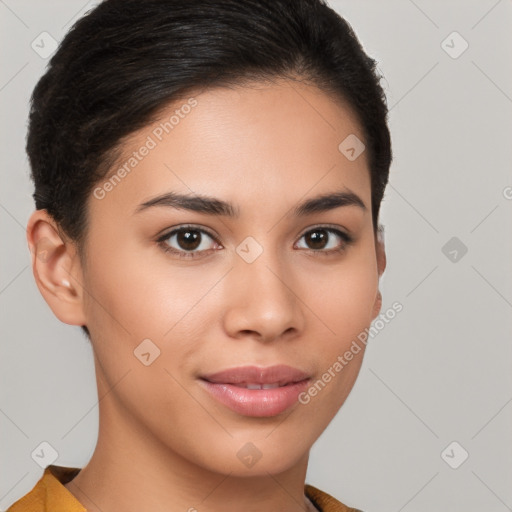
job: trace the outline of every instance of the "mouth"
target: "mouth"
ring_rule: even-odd
[[[220,383],[229,384],[241,387],[247,387],[251,386],[251,389],[261,389],[261,386],[266,386],[272,388],[284,386],[310,378],[309,374],[296,368],[286,365],[275,365],[268,367],[247,366],[241,367],[237,367],[206,375],[201,377],[202,379],[212,383]]]
[[[244,416],[267,417],[279,415],[291,407],[297,402],[298,396],[308,385],[311,379],[310,375],[298,369],[284,365],[278,365],[265,368],[251,366],[234,368],[200,377],[200,382],[209,395],[233,411]]]
[[[229,384],[242,388],[254,390],[261,389],[273,389],[285,386],[291,384],[288,382],[284,382],[286,383],[267,383],[263,384],[253,383],[227,383],[225,384]]]

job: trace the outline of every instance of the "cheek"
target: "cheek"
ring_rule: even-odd
[[[317,385],[311,391],[309,406],[313,416],[317,415],[326,421],[333,416],[346,399],[356,381],[363,359],[366,346],[365,342],[365,332],[372,322],[374,306],[378,291],[378,276],[373,246],[369,244],[354,249],[349,258],[337,267],[336,271],[331,270],[308,277],[308,287],[313,291],[307,295],[307,303],[313,313],[312,320],[316,325],[310,341],[314,346],[310,348],[317,360]]]
[[[197,323],[188,321],[194,314],[193,306],[211,286],[210,282],[192,283],[177,269],[168,268],[167,273],[143,262],[148,260],[147,255],[133,248],[119,246],[110,250],[96,250],[88,266],[85,286],[90,292],[87,302],[88,326],[94,341],[94,350],[100,365],[97,369],[102,375],[100,396],[115,388],[115,392],[108,395],[120,403],[143,422],[147,422],[154,431],[167,428],[170,422],[160,423],[193,406],[193,402],[180,384],[182,380],[176,370],[190,349],[190,341],[198,337],[194,330]],[[194,409],[194,415],[202,412]],[[102,247],[98,241],[96,247]],[[163,417],[161,411],[167,411]]]
[[[170,411],[183,393],[179,384],[168,374],[177,375],[186,367],[190,352],[198,349],[197,341],[205,338],[200,334],[211,324],[210,317],[215,316],[208,293],[222,275],[221,271],[199,272],[197,268],[186,268],[166,263],[165,256],[155,258],[159,263],[151,262],[146,251],[132,247],[113,244],[104,247],[98,240],[95,247],[104,249],[95,251],[88,267],[85,286],[90,292],[87,302],[88,327],[94,341],[94,348],[100,362],[102,371],[111,388],[122,378],[124,383],[117,392],[123,396],[122,401],[135,411],[147,400],[164,404]],[[144,360],[151,363],[145,367]],[[123,379],[128,370],[130,375]]]
[[[331,346],[339,348],[348,343],[371,323],[373,310],[378,291],[378,276],[375,258],[372,247],[354,247],[348,258],[335,267],[325,268],[320,271],[318,265],[315,271],[304,272],[303,290],[302,295],[312,312],[317,318],[318,327],[317,332],[321,329],[325,334],[325,342],[327,347]]]
[[[149,250],[136,243],[124,242],[120,240],[116,243],[110,239],[110,244],[104,245],[100,239],[94,242],[95,251],[88,266],[85,286],[90,292],[87,304],[89,320],[100,330],[109,332],[119,338],[131,338],[134,342],[146,338],[163,340],[172,336],[172,332],[184,328],[189,314],[218,279],[218,275],[211,275],[193,268],[167,263],[165,254],[158,254],[158,248]]]

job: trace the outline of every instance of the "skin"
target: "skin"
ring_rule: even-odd
[[[311,373],[313,383],[326,371],[380,312],[379,277],[385,269],[384,245],[376,237],[371,214],[371,186],[366,152],[351,162],[337,148],[350,133],[365,140],[358,122],[348,106],[310,85],[285,80],[251,86],[210,89],[194,96],[198,103],[121,182],[101,200],[89,197],[88,261],[81,262],[74,245],[43,210],[34,212],[28,222],[27,233],[36,285],[56,316],[65,324],[89,326],[94,351],[100,415],[98,443],[90,461],[66,488],[91,512],[189,510],[210,511],[305,510],[304,484],[310,448],[344,403],[355,382],[363,359],[363,349],[306,405],[299,404],[275,417],[257,418],[239,415],[215,400],[199,385],[198,376],[237,366],[287,364]],[[232,203],[241,211],[238,219],[162,207],[150,208],[138,214],[133,213],[140,203],[168,191],[209,195]],[[218,242],[204,234],[198,258],[181,258],[165,252],[155,240],[160,235],[188,222],[214,233]],[[291,210],[304,199],[336,190],[348,190],[358,195],[367,207],[345,206],[299,218]],[[332,232],[325,247],[311,245],[304,233],[326,224],[352,234],[354,242],[348,245]],[[134,349],[147,337],[159,348],[162,354],[147,367],[134,355]],[[248,263],[235,252],[238,245],[250,235],[264,250],[253,263]],[[143,145],[159,121],[130,136],[124,145],[124,159]],[[251,468],[244,466],[236,454],[249,441],[263,454]],[[185,100],[169,106],[161,119],[167,119]],[[166,243],[184,253],[175,236]],[[320,254],[340,246],[340,253]]]

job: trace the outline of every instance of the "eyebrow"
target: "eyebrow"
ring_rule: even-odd
[[[135,214],[153,207],[168,207],[187,210],[209,215],[214,215],[235,218],[239,217],[240,210],[230,203],[213,197],[201,195],[181,194],[174,192],[169,192],[148,200],[138,206],[133,214]],[[336,191],[338,192],[324,194],[308,199],[295,207],[293,210],[293,214],[298,217],[306,216],[314,213],[327,211],[345,206],[355,206],[360,208],[365,211],[367,209],[364,203],[359,196],[350,191]]]

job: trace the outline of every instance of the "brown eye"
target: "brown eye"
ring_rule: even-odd
[[[202,229],[191,227],[183,227],[173,230],[156,240],[165,252],[173,253],[180,257],[197,257],[204,253],[216,248],[216,241],[212,235]]]
[[[343,251],[353,240],[349,235],[337,229],[323,227],[319,227],[306,232],[302,237],[305,241],[306,249],[322,254],[329,254]]]
[[[329,236],[325,230],[316,230],[310,232],[305,235],[306,242],[310,248],[316,250],[323,249],[328,241]]]
[[[201,239],[201,234],[196,230],[184,229],[177,232],[176,240],[179,246],[183,249],[188,251],[195,250],[200,245]]]

